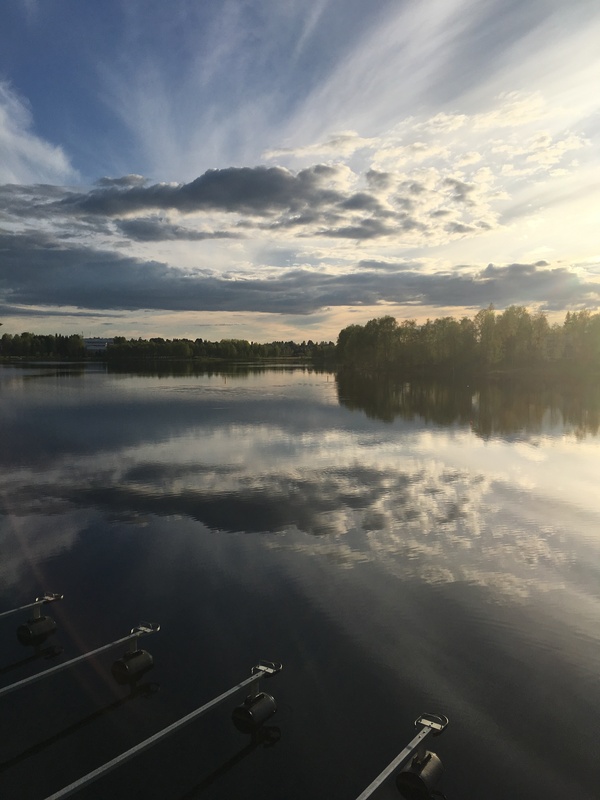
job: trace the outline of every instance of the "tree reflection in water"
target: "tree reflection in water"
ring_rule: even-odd
[[[511,438],[521,435],[557,434],[570,433],[579,438],[598,435],[600,428],[600,386],[596,383],[572,382],[558,386],[554,384],[539,384],[507,378],[475,383],[444,382],[431,380],[409,380],[385,376],[375,379],[342,369],[336,376],[339,403],[352,410],[361,410],[370,418],[391,422],[397,418],[408,420],[419,418],[427,423],[443,426],[470,427],[475,434],[485,439],[496,437]]]

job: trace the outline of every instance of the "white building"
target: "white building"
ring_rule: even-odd
[[[106,338],[95,337],[91,338],[83,338],[85,350],[91,352],[102,352],[107,350],[108,346],[114,343],[114,338]]]

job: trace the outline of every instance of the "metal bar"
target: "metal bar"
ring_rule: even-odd
[[[425,725],[414,738],[365,790],[358,796],[356,800],[365,800],[373,794],[397,768],[404,764],[418,749],[420,745],[429,734],[433,732],[431,727]]]
[[[46,800],[61,800],[71,795],[105,775],[122,764],[128,761],[199,717],[241,689],[260,679],[262,672],[253,675],[197,709],[175,722],[118,756],[59,791],[46,798]]]
[[[155,631],[147,627],[143,629],[138,628],[134,628],[130,634],[117,640],[49,669],[36,674],[0,689],[0,698],[12,692],[25,687],[68,668],[77,663],[90,658],[117,645],[127,642],[145,633],[151,633]]]
[[[63,595],[59,594],[47,594],[42,597],[37,598],[34,602],[22,606],[17,608],[0,613],[0,618],[12,615],[12,614],[33,608],[39,608],[42,604],[46,604],[58,600],[63,599]]]

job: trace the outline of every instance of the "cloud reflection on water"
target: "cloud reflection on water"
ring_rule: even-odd
[[[514,600],[533,591],[557,589],[572,581],[572,565],[584,561],[592,567],[584,584],[592,592],[599,562],[596,533],[600,512],[595,487],[600,441],[592,435],[577,439],[570,423],[561,429],[530,392],[511,400],[511,420],[516,409],[536,407],[534,430],[518,439],[482,436],[469,424],[457,425],[456,408],[463,400],[441,388],[416,387],[389,395],[403,412],[386,424],[331,402],[334,387],[316,375],[252,377],[224,380],[222,376],[146,378],[94,375],[57,377],[49,374],[32,384],[6,382],[2,413],[17,447],[5,449],[1,457],[7,467],[0,477],[0,491],[5,513],[24,526],[37,518],[72,519],[78,514],[104,513],[108,519],[144,524],[144,518],[189,518],[216,532],[278,534],[263,544],[330,559],[345,570],[369,560],[396,576],[437,584],[460,582],[486,587],[499,597]],[[419,415],[417,400],[425,405],[425,419]],[[492,393],[489,409],[497,406],[498,396]]]
[[[45,513],[40,505],[37,512],[0,517],[0,540],[2,544],[2,557],[0,561],[0,579],[5,590],[20,586],[23,578],[30,572],[34,574],[38,582],[43,588],[48,589],[45,584],[42,565],[48,560],[55,558],[75,545],[87,516],[84,512],[66,513],[63,505],[60,520],[60,525],[54,526],[49,525]]]
[[[307,433],[300,441],[285,434],[283,428],[221,427],[208,436],[190,436],[88,455],[58,459],[50,470],[19,470],[3,477],[2,496],[11,498],[7,509],[13,518],[65,517],[71,509],[99,510],[112,519],[129,519],[139,525],[145,516],[189,517],[218,532],[279,534],[264,544],[331,559],[344,570],[366,561],[376,562],[393,574],[434,584],[460,581],[486,587],[502,598],[514,600],[532,591],[563,587],[565,571],[580,546],[569,532],[570,509],[550,483],[543,485],[529,474],[520,482],[522,451],[503,452],[504,446],[498,444],[498,456],[484,474],[491,455],[488,447],[470,446],[468,436],[436,431],[393,437],[383,444],[378,436],[357,435],[340,431],[322,437]],[[544,467],[544,479],[562,480],[562,450],[553,445],[538,463]]]

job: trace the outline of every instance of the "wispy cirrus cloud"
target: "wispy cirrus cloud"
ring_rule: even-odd
[[[61,183],[77,179],[77,174],[61,146],[55,146],[44,140],[34,132],[32,112],[27,103],[6,81],[0,80],[0,183],[17,184],[35,182]]]

